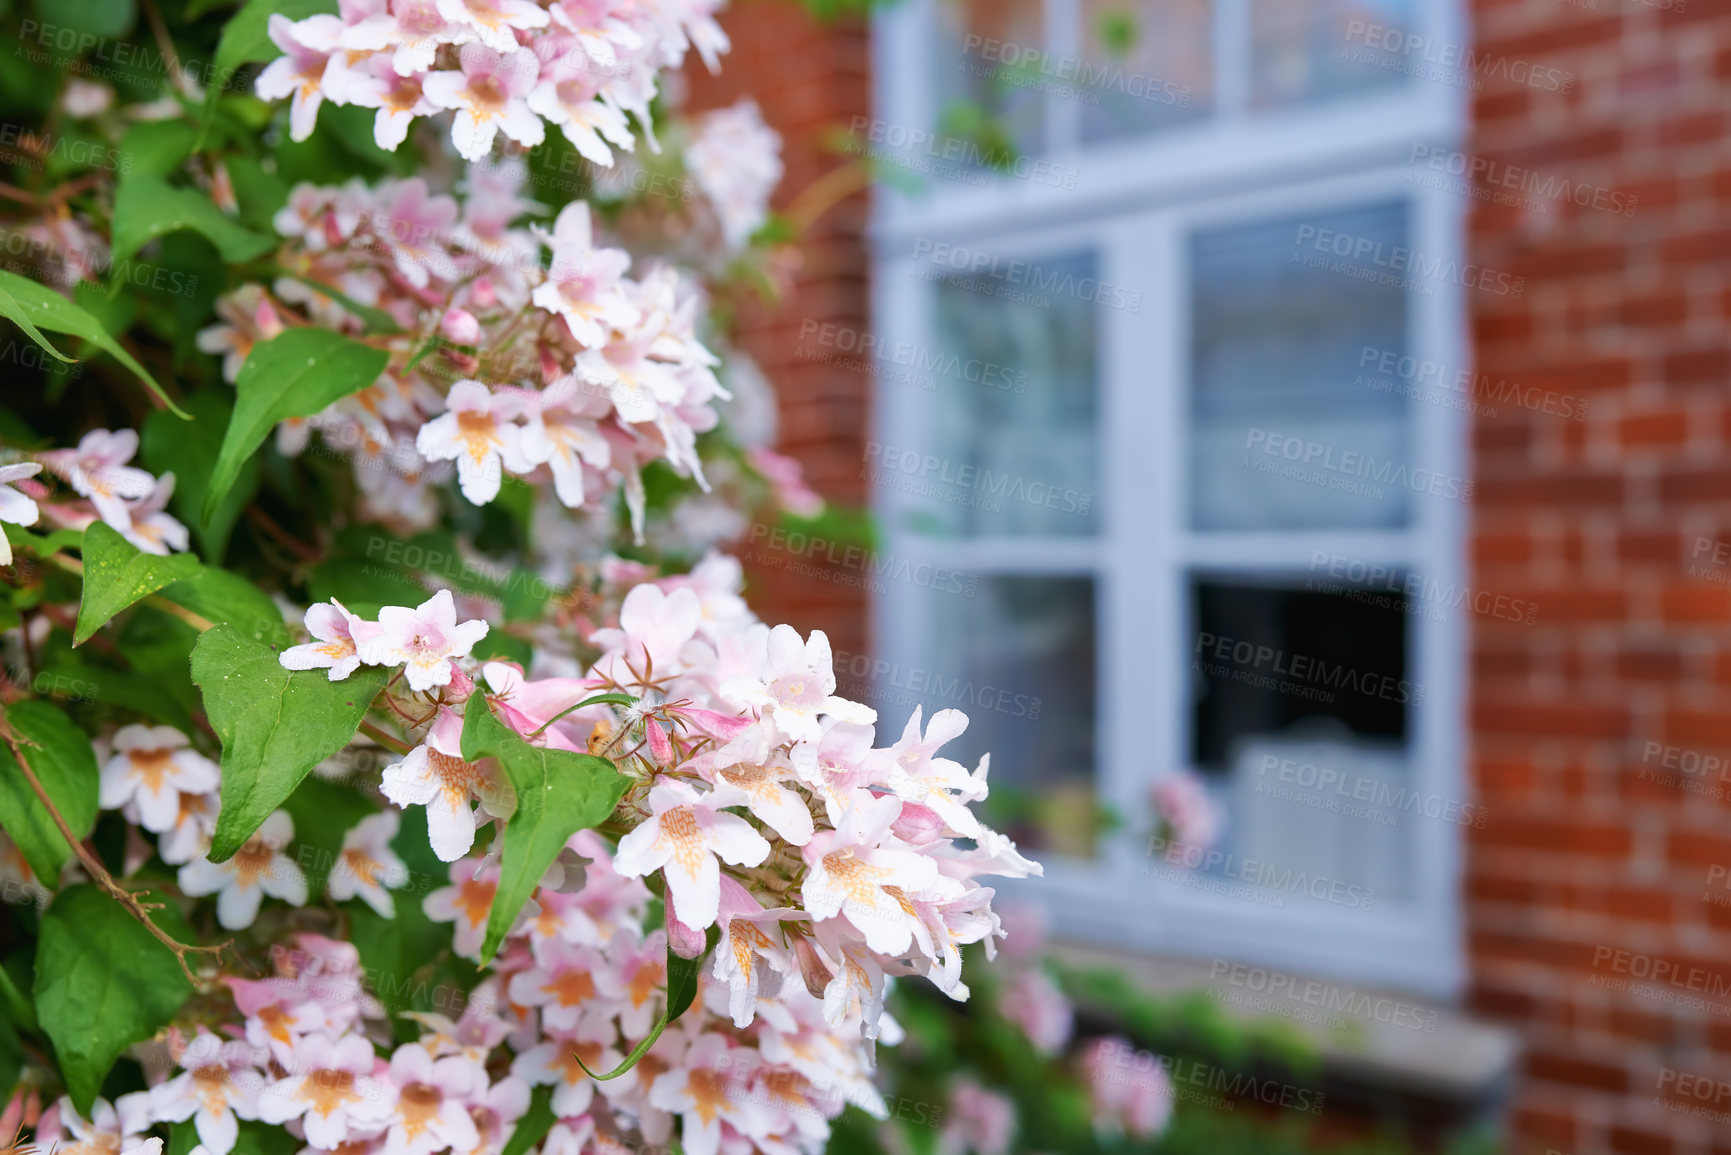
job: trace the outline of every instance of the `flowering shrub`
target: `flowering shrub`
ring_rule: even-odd
[[[827,638],[758,620],[744,602],[742,567],[719,549],[765,508],[812,517],[822,505],[773,443],[773,405],[752,367],[730,351],[710,301],[777,277],[767,199],[780,177],[779,141],[750,102],[684,120],[661,90],[692,48],[712,68],[728,46],[707,0],[288,0],[142,7],[94,0],[66,16],[86,23],[0,64],[0,98],[35,128],[1,229],[30,242],[0,277],[7,337],[37,352],[36,378],[1,405],[0,877],[8,903],[0,947],[0,1081],[7,1129],[89,1155],[157,1151],[508,1155],[672,1148],[695,1154],[821,1150],[844,1106],[884,1117],[874,1055],[903,1036],[884,999],[897,976],[965,1001],[962,947],[1001,940],[989,878],[1040,872],[975,814],[989,772],[941,756],[968,723],[955,709],[890,720],[838,695]],[[1068,1020],[1035,975],[1023,974],[1029,1030],[1059,1046]],[[598,176],[635,163],[675,174],[676,199]],[[159,57],[110,66],[127,34],[155,41]],[[996,1117],[983,1089],[964,1118],[989,1137]]]

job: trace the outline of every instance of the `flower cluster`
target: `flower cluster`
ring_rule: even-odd
[[[421,1018],[431,1033],[385,1062],[364,1041],[368,1000],[358,989],[308,976],[354,969],[355,960],[322,940],[306,947],[320,965],[258,984],[229,980],[247,1022],[232,1032],[270,1051],[270,1061],[224,1051],[224,1070],[244,1066],[266,1080],[256,1096],[232,1099],[239,1117],[284,1123],[298,1107],[309,1146],[326,1151],[356,1141],[420,1153],[484,1148],[461,1122],[492,1102],[494,1135],[507,1133],[526,1104],[526,1086],[550,1085],[557,1120],[542,1150],[579,1152],[627,1136],[664,1143],[677,1122],[685,1151],[820,1150],[831,1118],[848,1102],[882,1112],[870,1079],[872,1042],[900,1035],[882,1007],[888,977],[924,975],[952,998],[966,998],[959,948],[1003,936],[980,877],[1040,872],[968,808],[986,794],[986,761],[971,772],[938,753],[967,726],[960,712],[915,713],[897,740],[877,746],[871,709],[838,697],[826,637],[758,623],[739,596],[739,563],[714,554],[689,574],[646,581],[637,565],[615,562],[610,575],[628,585],[613,623],[591,631],[588,668],[569,676],[467,657],[484,624],[457,621],[448,592],[415,609],[388,606],[370,623],[332,602],[307,612],[312,641],[283,652],[281,664],[343,680],[363,663],[402,666],[385,693],[413,748],[383,770],[380,793],[398,806],[426,806],[431,845],[450,865],[450,884],[425,896],[428,917],[453,924],[455,951],[478,960],[500,876],[497,837],[484,854],[470,855],[480,827],[510,815],[498,769],[464,759],[460,735],[467,710],[488,709],[533,744],[606,756],[629,781],[605,831],[580,831],[541,881],[458,1022]],[[102,801],[163,834],[164,858],[189,799],[210,800],[220,774],[176,733],[131,726],[115,736]],[[221,894],[217,912],[225,927],[250,924],[263,894],[295,905],[306,900],[305,880],[284,850],[294,831],[280,812],[229,863],[182,866],[183,891]],[[407,872],[390,847],[398,814],[386,809],[348,832],[328,887],[386,910]],[[664,1007],[667,957],[701,958],[712,933],[719,943],[703,969],[697,1003],[620,1079],[592,1081],[647,1036]],[[450,1103],[462,1105],[443,1130],[427,1122]],[[571,708],[603,692],[615,700]]]
[[[420,178],[374,186],[297,187],[276,225],[289,240],[278,260],[296,275],[278,280],[271,291],[247,285],[218,304],[224,322],[200,333],[200,348],[225,355],[225,372],[233,380],[252,347],[294,325],[319,325],[359,336],[366,324],[345,301],[382,311],[401,332],[367,339],[388,349],[391,361],[374,385],[339,401],[315,417],[279,426],[278,448],[297,453],[316,429],[328,448],[352,455],[363,511],[386,520],[425,527],[438,513],[428,486],[455,471],[463,497],[480,506],[496,498],[506,473],[550,485],[565,507],[601,506],[622,487],[638,529],[645,513],[641,468],[659,458],[706,486],[695,439],[718,423],[714,402],[728,396],[714,373],[717,361],[696,334],[703,296],[694,282],[662,264],[633,279],[629,253],[598,243],[587,203],[573,202],[559,213],[551,231],[511,227],[530,205],[520,196],[524,166],[498,165],[471,178],[464,201],[432,193]]]
[[[714,18],[718,0],[343,0],[340,16],[316,15],[295,22],[278,14],[269,21],[269,37],[285,53],[260,74],[256,93],[265,100],[291,99],[291,136],[302,141],[312,133],[322,102],[378,109],[373,133],[380,148],[396,150],[416,118],[452,112],[452,142],[465,159],[478,162],[488,154],[499,134],[526,148],[542,142],[549,124],[559,128],[584,157],[610,166],[614,147],[629,151],[634,143],[628,113],[648,131],[660,70],[679,68],[689,48],[695,47],[712,70],[729,43]]]
[[[160,555],[189,549],[188,529],[165,510],[176,486],[173,472],[158,477],[129,463],[140,447],[136,431],[95,429],[84,435],[76,448],[52,450],[36,454],[36,461],[0,466],[0,521],[29,527],[44,518],[56,527],[81,530],[100,519],[141,550]],[[44,467],[72,492],[55,491],[37,479]],[[0,545],[0,565],[11,561],[10,545]]]

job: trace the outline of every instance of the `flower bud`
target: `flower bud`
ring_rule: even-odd
[[[471,313],[463,309],[453,307],[445,312],[440,323],[440,333],[448,340],[460,345],[473,346],[479,343],[481,332],[479,322]]]
[[[834,978],[833,972],[822,959],[809,939],[799,935],[794,942],[794,952],[807,990],[814,998],[823,999],[826,988]]]

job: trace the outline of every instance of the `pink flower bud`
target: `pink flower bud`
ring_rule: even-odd
[[[674,752],[668,734],[655,719],[645,719],[644,723],[645,735],[650,751],[657,761],[664,764],[671,764],[674,759]]]
[[[476,306],[484,309],[493,307],[497,302],[496,292],[489,277],[483,276],[472,283],[470,290],[470,294]]]
[[[440,324],[440,333],[448,340],[460,345],[471,346],[478,345],[481,333],[479,322],[468,310],[453,307],[445,312]]]
[[[809,939],[799,935],[794,942],[794,951],[804,983],[808,991],[813,997],[823,999],[826,988],[834,978],[834,974],[818,954]]]
[[[680,922],[675,910],[672,889],[668,888],[665,895],[665,916],[670,948],[681,958],[694,959],[702,955],[707,945],[705,933]]]
[[[446,693],[446,701],[461,702],[465,701],[473,694],[475,687],[473,681],[462,669],[453,663],[451,667],[451,674]]]

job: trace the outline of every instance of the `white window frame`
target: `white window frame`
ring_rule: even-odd
[[[1143,290],[1139,312],[1099,309],[1098,400],[1101,451],[1091,537],[931,539],[902,529],[911,498],[883,486],[872,495],[889,554],[974,574],[1091,574],[1096,577],[1097,781],[1101,799],[1128,815],[1146,814],[1146,787],[1160,771],[1190,763],[1190,582],[1195,574],[1305,577],[1313,549],[1397,565],[1444,584],[1464,581],[1464,507],[1413,494],[1409,526],[1391,531],[1196,532],[1188,527],[1188,239],[1195,229],[1405,199],[1414,249],[1457,257],[1463,252],[1464,203],[1449,193],[1407,181],[1413,145],[1457,147],[1467,116],[1461,91],[1418,81],[1254,116],[1245,111],[1248,0],[1216,0],[1218,111],[1209,118],[1133,140],[1045,155],[1078,170],[1074,189],[1006,178],[984,186],[934,181],[927,195],[911,199],[880,187],[874,210],[873,313],[881,341],[931,349],[932,283],[914,276],[913,245],[920,237],[974,247],[1007,259],[1049,257],[1092,247],[1102,281]],[[1046,858],[1046,876],[1020,888],[1049,905],[1061,933],[1138,950],[1241,960],[1454,999],[1465,977],[1459,898],[1460,830],[1440,822],[1416,821],[1412,903],[1379,902],[1369,913],[1290,897],[1283,908],[1267,907],[1147,875],[1144,843],[1115,838],[1092,860]],[[1424,686],[1424,701],[1410,715],[1407,748],[1418,791],[1465,800],[1465,622],[1415,613],[1410,619],[1407,678]],[[934,0],[906,0],[875,18],[876,115],[887,124],[928,129],[936,122],[931,93]],[[1408,296],[1408,351],[1424,360],[1470,368],[1462,293],[1440,282],[1433,296]],[[873,642],[879,657],[919,664],[935,594],[890,581],[875,594]],[[1455,410],[1409,402],[1412,465],[1466,477],[1466,423]],[[921,446],[923,393],[888,382],[877,390],[873,434],[884,445]],[[1420,33],[1459,42],[1457,0],[1432,0],[1420,10]],[[1079,8],[1078,0],[1046,0],[1049,26]]]

